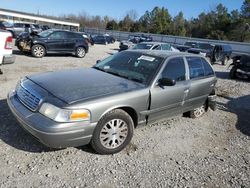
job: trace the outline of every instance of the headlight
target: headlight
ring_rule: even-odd
[[[44,103],[41,107],[39,111],[40,113],[49,118],[57,122],[70,122],[85,121],[90,120],[90,113],[88,110],[82,109],[73,110],[63,109],[57,107],[53,105],[48,103]]]

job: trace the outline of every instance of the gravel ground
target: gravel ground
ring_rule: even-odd
[[[14,88],[18,80],[26,75],[41,72],[92,66],[96,61],[117,51],[118,43],[105,46],[97,45],[90,48],[90,52],[82,60],[69,55],[52,55],[39,59],[23,55],[15,49],[16,59],[15,64],[2,66],[3,73],[0,77],[0,187],[100,187],[106,188],[113,187],[250,187],[250,83],[245,81],[228,80],[228,70],[223,65],[214,65],[218,77],[217,88],[219,106],[217,112],[210,111],[198,119],[191,119],[178,116],[169,119],[165,119],[145,127],[136,128],[131,144],[124,150],[118,154],[102,156],[94,153],[89,146],[59,150],[53,150],[42,145],[20,127],[8,108],[6,102],[6,96],[9,91]]]

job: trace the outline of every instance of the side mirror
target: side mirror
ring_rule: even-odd
[[[176,83],[176,81],[172,79],[168,78],[161,78],[161,80],[160,78],[158,82],[160,86],[174,86]]]
[[[97,64],[101,62],[101,60],[97,60],[96,63]]]

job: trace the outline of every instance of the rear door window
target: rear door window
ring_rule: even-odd
[[[201,63],[201,58],[197,57],[186,57],[188,63],[189,69],[190,79],[200,78],[205,76],[205,73],[202,62]]]
[[[164,69],[162,73],[162,78],[168,78],[172,79],[176,81],[181,81],[186,80],[186,77],[185,65],[184,61],[182,57],[179,57],[171,59],[167,62],[167,64]]]
[[[209,64],[205,59],[201,58],[200,59],[203,65],[204,71],[205,76],[209,76],[214,75],[214,71],[213,70]]]

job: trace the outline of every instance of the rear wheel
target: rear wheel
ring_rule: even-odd
[[[185,118],[186,117],[189,117],[195,119],[193,118],[198,118],[204,115],[207,110],[205,103],[204,105],[203,105],[200,107],[190,111],[186,113],[184,113]]]
[[[32,47],[31,51],[32,55],[33,56],[37,58],[41,58],[45,56],[46,52],[45,48],[41,45],[38,44],[33,46]]]
[[[82,58],[86,55],[86,51],[85,48],[81,47],[77,47],[76,51],[76,55],[77,57]]]
[[[116,109],[111,111],[102,117],[98,123],[92,137],[91,144],[93,148],[97,153],[102,154],[111,154],[119,152],[127,146],[131,140],[133,135],[134,124],[132,118],[124,111],[120,109]]]

